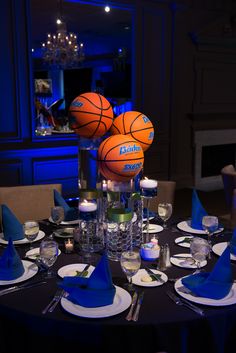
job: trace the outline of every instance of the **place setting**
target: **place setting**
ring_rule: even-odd
[[[230,258],[232,261],[236,261],[236,229],[234,229],[232,236],[229,242],[221,242],[213,245],[212,250],[216,255],[221,256],[223,252],[224,252],[228,245],[229,247],[230,245]]]
[[[63,225],[75,225],[79,223],[79,217],[78,208],[74,207],[70,207],[58,191],[54,189],[54,207],[51,208],[51,215],[48,220],[52,223],[58,225],[56,226]]]

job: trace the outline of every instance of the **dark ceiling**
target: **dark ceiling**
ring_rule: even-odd
[[[32,45],[36,52],[41,48],[41,43],[45,41],[47,33],[56,33],[56,19],[61,13],[64,21],[66,22],[68,32],[75,32],[78,36],[78,41],[84,43],[85,55],[89,56],[115,52],[118,48],[123,47],[130,49],[131,45],[132,19],[132,15],[130,11],[112,7],[109,13],[104,12],[104,6],[91,5],[73,1],[43,0],[31,0],[32,35]]]

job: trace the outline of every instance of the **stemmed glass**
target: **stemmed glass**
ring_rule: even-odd
[[[163,228],[167,228],[167,220],[171,217],[172,213],[172,204],[170,203],[159,203],[158,206],[158,213],[159,217],[163,220]]]
[[[23,224],[23,228],[24,234],[27,239],[30,243],[30,250],[33,249],[32,242],[37,238],[39,231],[39,226],[38,222],[34,221],[27,221]]]
[[[59,253],[58,249],[58,245],[56,241],[52,240],[45,240],[41,242],[40,247],[40,259],[42,262],[47,268],[47,272],[45,276],[46,278],[50,278],[54,277],[54,273],[51,270],[52,265],[54,264],[56,260]]]
[[[201,266],[201,262],[205,260],[206,260],[207,255],[209,254],[210,248],[208,241],[206,239],[198,238],[200,237],[195,237],[191,240],[190,245],[190,252],[192,256],[192,258],[196,261],[197,265],[197,270],[193,273],[197,273],[201,272],[200,268]]]
[[[139,252],[131,250],[129,251],[122,252],[120,260],[121,267],[123,271],[126,275],[128,280],[127,288],[130,292],[131,291],[133,290],[132,277],[137,273],[140,268],[141,264],[141,260]]]
[[[64,208],[60,206],[56,206],[51,208],[51,217],[53,222],[56,223],[57,226],[64,220],[65,216]]]
[[[204,216],[202,219],[202,226],[206,233],[208,237],[208,241],[210,249],[209,253],[208,258],[210,258],[210,254],[212,246],[211,241],[211,237],[218,228],[219,224],[218,219],[216,216]]]

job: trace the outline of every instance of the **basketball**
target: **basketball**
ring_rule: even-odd
[[[129,111],[119,115],[119,116],[114,119],[113,124],[110,130],[112,135],[121,134],[131,136],[135,140],[141,145],[144,152],[149,148],[153,141],[154,135],[154,130],[152,122],[150,121],[148,117],[141,113],[136,111]]]
[[[142,148],[134,139],[129,136],[119,134],[117,135],[111,136],[104,140],[99,147],[98,152],[99,169],[101,173],[106,179],[114,181],[128,181],[134,177],[139,173],[143,166],[144,160],[144,156]]]
[[[97,93],[92,92],[88,92],[80,95],[73,100],[69,108],[69,123],[71,128],[80,136],[90,138],[103,136],[110,128],[112,124],[113,120],[113,110],[111,105],[109,101],[103,96]]]

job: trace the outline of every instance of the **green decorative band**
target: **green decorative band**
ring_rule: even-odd
[[[132,220],[132,210],[128,208],[108,208],[107,212],[108,220],[119,223],[123,222],[127,222]]]
[[[131,200],[141,200],[141,196],[140,193],[136,192],[134,193],[132,193],[131,198]]]
[[[100,196],[101,198],[102,192],[99,191],[101,190],[93,189],[79,189],[79,197],[83,199],[87,199],[89,200],[94,199],[98,199]]]
[[[120,201],[120,192],[117,192],[109,191],[108,190],[107,195],[108,202],[116,201]]]

